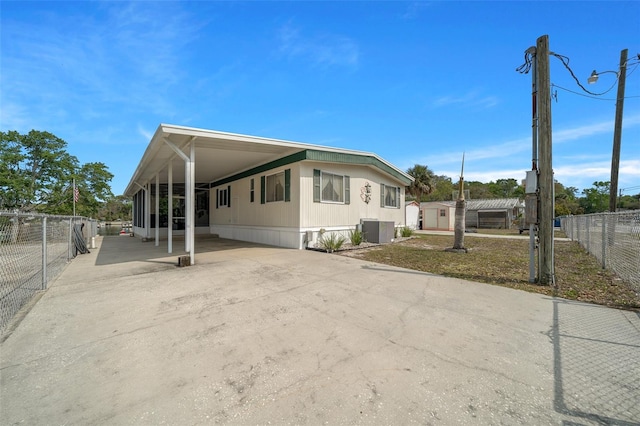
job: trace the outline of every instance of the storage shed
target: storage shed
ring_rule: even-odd
[[[524,213],[524,202],[516,198],[507,198],[503,199],[466,200],[466,207],[465,226],[468,228],[493,229],[509,229],[513,226],[514,220]]]
[[[422,213],[422,229],[427,230],[436,230],[453,231],[455,224],[455,202],[445,201],[440,202],[424,202],[420,205]]]

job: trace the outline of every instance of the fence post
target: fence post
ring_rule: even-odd
[[[590,253],[592,253],[591,247],[590,243],[591,243],[590,239],[591,219],[592,218],[590,215],[586,217],[585,229],[586,227],[585,246],[586,250]]]
[[[606,223],[608,218],[608,214],[604,213],[603,215],[602,226],[602,268],[605,269],[606,267],[606,248],[607,244],[606,227]]]
[[[46,290],[48,284],[47,279],[47,262],[48,264],[47,257],[47,218],[45,215],[42,219],[42,290]]]
[[[72,257],[72,253],[73,231],[73,220],[71,217],[69,220],[69,229],[68,248],[68,261],[71,261]]]

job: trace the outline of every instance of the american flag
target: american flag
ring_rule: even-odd
[[[78,202],[79,196],[79,192],[78,188],[74,186],[74,202]]]

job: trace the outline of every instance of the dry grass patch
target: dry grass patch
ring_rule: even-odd
[[[472,249],[466,254],[445,252],[444,249],[453,246],[453,236],[426,235],[391,244],[356,251],[348,255],[375,262],[452,277],[498,285],[575,300],[628,309],[640,309],[640,294],[636,293],[630,285],[617,278],[612,272],[602,269],[594,258],[575,242],[555,241],[556,274],[557,289],[529,283],[529,241],[525,239],[483,238],[465,237],[465,246]]]

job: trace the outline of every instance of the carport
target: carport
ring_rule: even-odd
[[[133,232],[140,237],[155,240],[155,246],[159,245],[161,230],[167,222],[167,251],[172,254],[174,233],[184,234],[185,252],[189,253],[191,265],[195,263],[194,254],[194,240],[197,232],[196,225],[210,233],[208,226],[203,223],[196,224],[196,201],[203,211],[210,212],[208,192],[212,183],[301,152],[314,149],[330,155],[354,155],[372,157],[381,165],[381,160],[373,154],[301,143],[165,124],[161,124],[153,136],[124,193],[133,199]],[[207,196],[197,200],[196,191],[204,194],[207,190]],[[161,188],[166,202],[160,204]],[[160,210],[164,212],[161,218]]]
[[[195,264],[194,253],[195,225],[195,192],[197,183],[208,183],[286,155],[300,151],[310,146],[302,144],[208,130],[165,124],[160,124],[149,144],[123,195],[134,198],[134,223],[137,233],[148,239],[152,238],[151,203],[152,187],[155,194],[154,212],[160,211],[160,186],[166,184],[168,191],[167,202],[173,203],[167,207],[169,225],[173,224],[175,220],[184,220],[184,232],[185,252],[189,253],[191,264]],[[174,217],[173,201],[175,197],[174,184],[184,184],[184,217]],[[155,245],[159,246],[160,234],[160,221],[157,216],[153,225]],[[168,253],[173,253],[173,226],[167,226]]]

